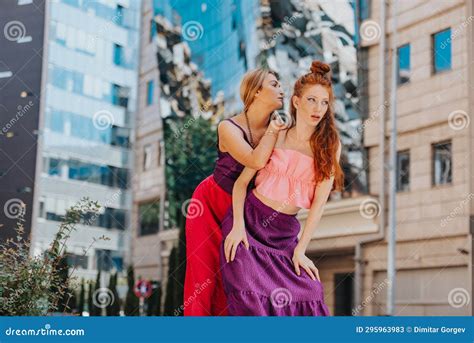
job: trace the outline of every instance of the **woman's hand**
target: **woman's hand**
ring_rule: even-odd
[[[296,274],[300,277],[300,268],[303,268],[310,276],[313,280],[316,280],[316,277],[320,282],[319,272],[315,265],[314,265],[313,261],[306,256],[304,250],[301,249],[297,246],[294,251],[292,261],[294,265]]]
[[[281,115],[276,111],[272,114],[270,124],[268,127],[269,130],[278,132],[289,128],[292,126],[292,121],[291,116],[283,115]]]
[[[248,250],[249,249],[249,245],[245,228],[243,224],[234,224],[232,229],[225,239],[224,246],[225,256],[227,263],[234,260],[237,248],[242,241]]]

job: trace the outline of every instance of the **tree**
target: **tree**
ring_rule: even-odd
[[[175,273],[177,256],[177,248],[173,247],[170,253],[169,260],[168,280],[167,282],[165,299],[164,310],[164,316],[173,316],[175,313],[175,309],[177,309],[176,299],[177,297],[176,286],[176,282],[174,274]]]
[[[82,277],[81,282],[80,293],[79,293],[78,310],[79,315],[82,315],[83,311],[84,313],[85,301],[85,287],[84,280]]]
[[[102,314],[102,308],[98,306],[97,305],[98,297],[100,290],[101,285],[100,284],[101,275],[101,271],[99,268],[96,279],[93,293],[92,294],[92,305],[90,313],[90,316],[101,316]]]
[[[138,316],[139,314],[139,301],[138,297],[134,294],[134,288],[135,282],[134,271],[133,266],[129,266],[127,272],[127,277],[128,289],[125,302],[125,306],[124,311],[126,316]]]
[[[92,281],[88,281],[88,311],[90,316],[92,316],[93,308],[93,286]]]
[[[117,273],[115,273],[110,275],[109,285],[109,289],[111,297],[110,301],[107,306],[106,309],[107,316],[119,316],[120,312],[120,301],[116,287],[117,283]]]
[[[152,292],[151,296],[147,299],[147,316],[161,316],[161,295],[162,297],[161,283],[158,281],[152,281]]]

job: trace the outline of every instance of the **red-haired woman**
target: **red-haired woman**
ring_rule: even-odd
[[[296,80],[291,101],[291,115],[295,125],[287,130],[279,132],[275,147],[267,165],[258,172],[254,189],[247,194],[246,190],[257,169],[245,168],[236,182],[233,191],[233,206],[223,221],[222,229],[225,240],[220,249],[223,282],[229,306],[229,315],[258,315],[299,316],[303,315],[328,316],[329,311],[324,301],[324,293],[317,267],[304,253],[321,218],[323,209],[331,190],[342,188],[343,176],[339,162],[341,146],[332,108],[333,94],[328,65],[319,61],[313,61],[310,72]],[[300,224],[295,215],[302,208],[309,208],[309,213],[299,241]]]
[[[221,121],[218,126],[217,137],[218,157],[213,174],[201,182],[194,192],[189,206],[199,208],[198,215],[188,215],[186,221],[186,269],[183,304],[185,316],[212,316],[227,315],[227,304],[219,269],[219,248],[222,238],[221,221],[231,205],[233,184],[245,167],[259,169],[265,166],[275,144],[278,134],[285,126],[280,120],[270,120],[272,113],[283,106],[283,92],[276,73],[263,69],[257,69],[247,73],[241,82],[240,93],[244,106],[243,112],[231,118]]]

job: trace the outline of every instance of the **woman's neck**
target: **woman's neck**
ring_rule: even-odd
[[[299,145],[309,143],[312,133],[313,135],[314,128],[308,125],[303,124],[305,123],[299,124],[297,123],[296,125],[289,130],[291,134],[292,140]]]
[[[252,129],[259,130],[267,127],[269,119],[271,112],[266,106],[259,106],[256,104],[252,104],[249,108],[247,112],[248,117],[250,125]],[[242,115],[245,116],[244,112]]]

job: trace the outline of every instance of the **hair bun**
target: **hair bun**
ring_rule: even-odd
[[[318,60],[316,60],[312,62],[310,69],[312,73],[316,74],[320,74],[323,76],[330,72],[331,69],[329,65],[325,63]]]

